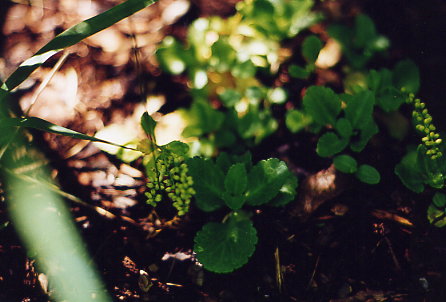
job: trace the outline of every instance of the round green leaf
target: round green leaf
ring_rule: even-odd
[[[256,230],[253,226],[251,221],[247,219],[240,219],[237,217],[238,213],[233,213],[226,223],[218,223],[212,222],[207,224],[196,234],[195,239],[194,251],[198,260],[207,270],[218,273],[228,273],[237,269],[246,264],[248,260],[255,250],[255,246],[258,240]]]
[[[322,43],[320,39],[316,36],[312,35],[307,37],[304,41],[302,45],[302,54],[305,59],[308,63],[313,63],[316,61],[320,51],[322,48]]]
[[[341,118],[336,121],[335,128],[341,137],[346,138],[350,138],[353,133],[353,129],[351,123],[345,118]]]
[[[361,181],[368,184],[378,184],[380,181],[380,173],[373,167],[369,165],[361,165],[358,169],[355,175]]]
[[[356,160],[352,157],[348,155],[340,155],[335,157],[333,161],[336,169],[344,173],[355,173],[357,170],[357,164]]]
[[[437,192],[434,196],[432,201],[435,206],[439,208],[443,208],[446,207],[446,195],[442,193]]]
[[[279,194],[281,188],[286,182],[289,175],[289,171],[287,166],[284,162],[279,160],[276,158],[269,158],[271,159],[261,161],[254,166],[249,173],[248,180],[248,185],[245,196],[246,196],[246,204],[257,206],[266,203]]]
[[[347,145],[349,141],[348,138],[339,138],[336,134],[332,132],[328,132],[321,136],[317,144],[316,151],[319,156],[324,157],[328,157],[338,153],[342,151]]]

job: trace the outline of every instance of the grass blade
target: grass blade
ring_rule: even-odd
[[[115,146],[131,150],[139,151],[133,148],[124,146],[111,142],[100,139],[92,136],[86,135],[64,127],[56,125],[45,120],[35,117],[29,117],[27,118],[0,118],[0,128],[7,127],[25,127],[53,133],[79,139],[109,144]]]

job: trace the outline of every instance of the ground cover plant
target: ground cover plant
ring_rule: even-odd
[[[336,1],[241,0],[224,17],[187,14],[164,18],[182,30],[161,36],[153,49],[153,58],[145,58],[137,40],[154,32],[133,36],[133,49],[135,90],[125,97],[136,98],[124,111],[119,105],[106,108],[114,112],[126,111],[123,122],[109,121],[93,130],[33,113],[26,103],[15,104],[41,65],[66,48],[87,39],[91,36],[153,3],[149,1],[129,0],[60,34],[24,63],[3,82],[0,92],[1,165],[5,199],[0,210],[4,237],[1,252],[16,245],[15,232],[28,248],[17,257],[26,261],[25,293],[12,290],[18,280],[7,265],[0,267],[0,298],[37,301],[58,300],[98,300],[155,301],[441,301],[445,294],[440,284],[445,280],[442,237],[446,223],[445,164],[441,124],[421,90],[424,76],[412,59],[392,53],[392,41],[380,33],[371,17],[357,12],[334,22]],[[78,234],[65,232],[74,228],[61,199],[69,201],[70,210],[93,257],[88,255]],[[46,141],[39,143],[56,169],[43,168],[47,161],[31,143],[43,135]],[[144,71],[145,60],[160,67],[150,75]],[[99,271],[74,272],[77,267],[88,267],[95,261]],[[183,1],[173,2],[170,13],[188,5]],[[152,94],[151,90],[171,96],[163,108],[163,97]],[[174,117],[175,135],[166,130]],[[60,187],[48,173],[59,174]],[[61,136],[74,144],[65,148]],[[129,34],[140,29],[131,24]],[[59,146],[55,154],[47,146]],[[98,279],[105,278],[105,290]]]

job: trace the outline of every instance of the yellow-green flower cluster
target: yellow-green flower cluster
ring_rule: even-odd
[[[426,153],[431,159],[437,159],[443,155],[439,147],[442,142],[439,133],[436,132],[436,128],[432,122],[432,117],[429,113],[424,102],[419,99],[415,99],[414,95],[410,93],[408,102],[409,101],[414,107],[412,115],[416,125],[415,128],[425,136],[421,139],[424,146],[425,145],[427,150]]]
[[[195,194],[195,190],[193,188],[193,181],[192,177],[188,175],[188,167],[183,157],[169,152],[168,154],[164,153],[156,159],[156,167],[154,167],[156,178],[151,180],[147,184],[148,190],[145,194],[147,198],[147,203],[153,206],[155,206],[163,200],[170,200],[178,212],[179,217],[188,212],[191,199]]]

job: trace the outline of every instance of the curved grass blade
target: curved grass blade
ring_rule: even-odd
[[[5,206],[12,224],[26,248],[26,252],[32,255],[39,267],[39,271],[45,274],[51,286],[51,301],[90,302],[111,302],[112,300],[107,293],[97,270],[90,257],[68,209],[65,205],[64,200],[43,183],[53,183],[48,167],[44,166],[33,167],[32,169],[22,169],[22,163],[28,163],[32,164],[41,162],[41,156],[32,145],[24,141],[23,136],[16,136],[11,148],[7,149],[7,154],[0,161],[0,177],[3,182],[6,194]]]
[[[111,142],[100,139],[92,136],[86,135],[64,127],[56,125],[45,120],[35,117],[29,117],[25,118],[0,118],[0,128],[7,127],[25,127],[53,133],[79,139],[109,144],[115,146],[135,151],[139,151],[139,150],[129,147],[124,146]]]
[[[84,21],[68,29],[57,36],[44,46],[33,56],[22,63],[18,68],[6,81],[2,86],[2,89],[10,91],[20,84],[36,69],[40,66],[48,59],[55,54],[68,47],[73,45],[94,34],[126,18],[140,10],[156,2],[156,0],[128,0],[98,15]]]

